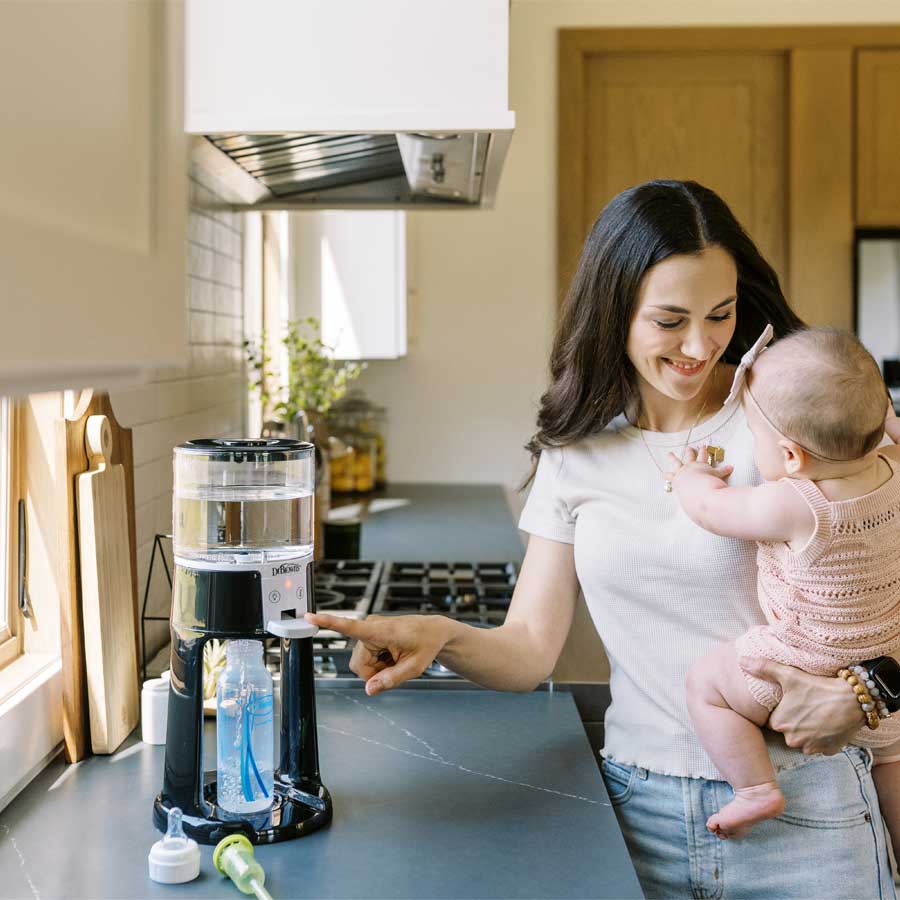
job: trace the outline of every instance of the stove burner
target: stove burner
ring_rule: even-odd
[[[316,610],[340,609],[345,607],[346,595],[336,590],[318,588],[315,593]]]
[[[504,623],[517,579],[516,566],[512,563],[438,562],[433,563],[411,562],[386,563],[384,572],[372,610],[376,614],[390,615],[413,614],[438,614],[481,627],[496,627]],[[444,676],[451,674],[443,666],[433,665],[426,670],[426,674]]]
[[[389,563],[340,560],[316,562],[315,575],[317,608],[323,611],[354,612],[359,619],[371,613],[386,615],[417,614],[439,614],[479,627],[496,627],[503,624],[517,579],[516,565],[511,563],[433,562],[399,562]],[[314,657],[317,677],[351,677],[349,662],[354,642],[326,630],[313,638]],[[451,678],[460,677],[435,661],[425,672],[425,676]]]

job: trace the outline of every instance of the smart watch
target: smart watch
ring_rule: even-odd
[[[859,665],[863,666],[869,673],[870,678],[875,684],[880,693],[880,697],[884,702],[891,713],[897,712],[900,708],[900,664],[891,656],[881,656],[870,660],[862,661]]]

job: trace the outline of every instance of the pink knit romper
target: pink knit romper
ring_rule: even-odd
[[[900,467],[882,455],[893,475],[881,488],[857,498],[830,503],[811,480],[786,479],[804,498],[814,513],[816,524],[813,535],[802,550],[793,552],[786,542],[758,542],[758,596],[769,624],[752,628],[734,642],[740,655],[761,656],[818,675],[833,675],[850,664],[882,655],[897,656],[900,651]],[[864,725],[852,742],[861,746],[884,747],[900,739],[900,713],[896,713],[873,730]],[[781,700],[780,686],[743,672],[753,699],[771,711]]]

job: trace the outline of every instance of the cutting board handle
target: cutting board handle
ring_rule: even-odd
[[[104,415],[92,415],[87,420],[85,431],[85,447],[89,462],[90,469],[93,471],[105,469],[109,462],[112,450],[112,434],[108,418]]]

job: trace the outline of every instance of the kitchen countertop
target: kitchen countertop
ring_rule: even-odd
[[[332,825],[303,839],[257,848],[272,897],[373,898],[630,898],[642,895],[571,696],[558,690],[515,695],[483,691],[396,691],[371,699],[359,690],[317,688],[320,756],[324,781],[335,799]],[[147,852],[159,836],[151,822],[151,801],[161,785],[164,749],[143,744],[133,735],[118,753],[66,767],[57,759],[0,816],[0,898],[77,898],[240,897],[239,892],[212,869],[212,847],[202,847],[201,878],[184,886],[157,885],[147,878]],[[206,750],[214,752],[213,722],[206,724]]]
[[[499,485],[452,484],[393,484],[369,496],[373,500],[408,500],[410,504],[371,513],[362,524],[360,557],[367,560],[419,561],[522,562],[524,549],[503,490]],[[358,498],[334,495],[333,508],[360,502]]]

